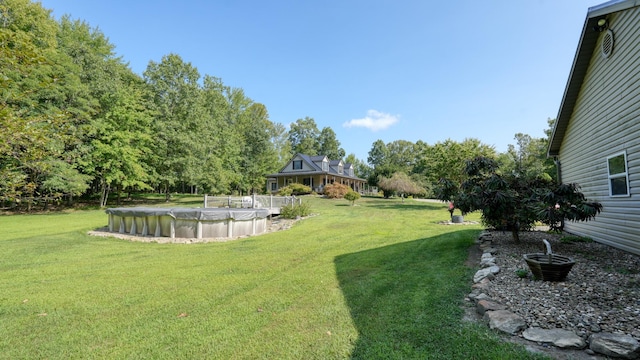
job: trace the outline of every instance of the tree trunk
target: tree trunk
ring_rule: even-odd
[[[103,180],[102,182],[101,180],[101,189],[100,206],[101,208],[106,207],[108,199],[108,195],[110,190],[110,186]]]
[[[512,229],[512,237],[515,243],[519,243],[520,242],[519,235],[519,231],[516,227],[515,229]]]
[[[168,182],[165,182],[165,202],[169,202],[171,197],[169,190],[169,186]]]

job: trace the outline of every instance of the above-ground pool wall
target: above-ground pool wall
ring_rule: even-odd
[[[222,218],[226,213],[219,214],[208,212],[203,215],[199,213],[193,218],[177,218],[168,214],[172,211],[166,211],[168,215],[159,215],[160,211],[149,211],[154,215],[145,215],[145,211],[132,208],[127,210],[115,209],[109,209],[107,212],[109,216],[109,231],[133,235],[176,238],[227,238],[260,234],[265,232],[267,228],[267,212],[261,211],[248,210],[240,214],[236,212],[228,214],[228,218]],[[241,219],[232,218],[237,217]]]

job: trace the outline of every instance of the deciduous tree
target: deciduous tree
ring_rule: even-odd
[[[313,156],[316,155],[320,155],[318,152],[319,148],[318,143],[320,132],[314,119],[306,116],[304,119],[298,119],[295,123],[291,124],[289,132],[289,140],[294,154],[296,153],[300,153]]]
[[[318,146],[317,155],[326,155],[329,159],[336,160],[344,158],[345,154],[345,150],[340,147],[340,143],[337,138],[335,132],[329,127],[324,127],[319,134],[317,142]]]
[[[406,174],[401,172],[398,172],[393,174],[391,178],[382,177],[378,182],[378,186],[384,191],[385,197],[389,197],[393,194],[398,194],[403,197],[406,195],[415,195],[424,194],[425,190],[417,184]]]
[[[483,157],[478,157],[467,161],[465,169],[465,178],[462,183],[447,179],[443,179],[437,193],[438,199],[453,202],[464,214],[475,211],[482,211],[482,219],[484,224],[496,229],[511,231],[514,241],[519,242],[519,232],[531,229],[537,221],[544,221],[551,225],[561,222],[558,217],[578,221],[592,220],[602,208],[599,203],[587,201],[583,194],[578,191],[579,187],[575,184],[557,186],[549,177],[539,176],[535,177],[511,173],[504,174],[499,171],[498,162],[494,159]]]

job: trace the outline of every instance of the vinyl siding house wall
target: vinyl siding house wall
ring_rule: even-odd
[[[283,187],[293,183],[297,183],[309,186],[314,191],[321,194],[324,192],[324,188],[327,184],[340,183],[348,186],[356,192],[360,192],[364,191],[366,180],[357,177],[354,172],[353,164],[345,163],[341,160],[330,160],[325,155],[317,156],[310,156],[302,154],[296,154],[278,173],[267,175],[267,191],[272,193],[276,192]]]
[[[640,2],[619,0],[605,3],[589,9],[547,154],[557,159],[560,179],[564,183],[578,183],[586,197],[603,205],[603,211],[595,220],[587,222],[566,222],[565,230],[574,234],[591,237],[595,240],[640,255]],[[608,26],[598,28],[598,21],[605,19]]]

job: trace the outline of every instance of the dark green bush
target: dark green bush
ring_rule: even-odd
[[[344,199],[345,199],[351,202],[352,206],[353,206],[356,200],[360,199],[360,194],[354,191],[349,191],[348,193],[344,195]]]
[[[282,207],[281,208],[280,216],[284,218],[290,219],[294,219],[298,217],[305,217],[310,215],[310,205],[305,202],[298,204],[289,204]]]
[[[281,188],[278,192],[279,195],[284,196],[299,195],[303,195],[310,194],[312,191],[310,187],[302,184],[294,183],[292,184],[291,184]]]
[[[564,236],[559,240],[563,243],[589,243],[594,241],[591,238],[587,237],[572,235],[567,235],[569,236]]]

